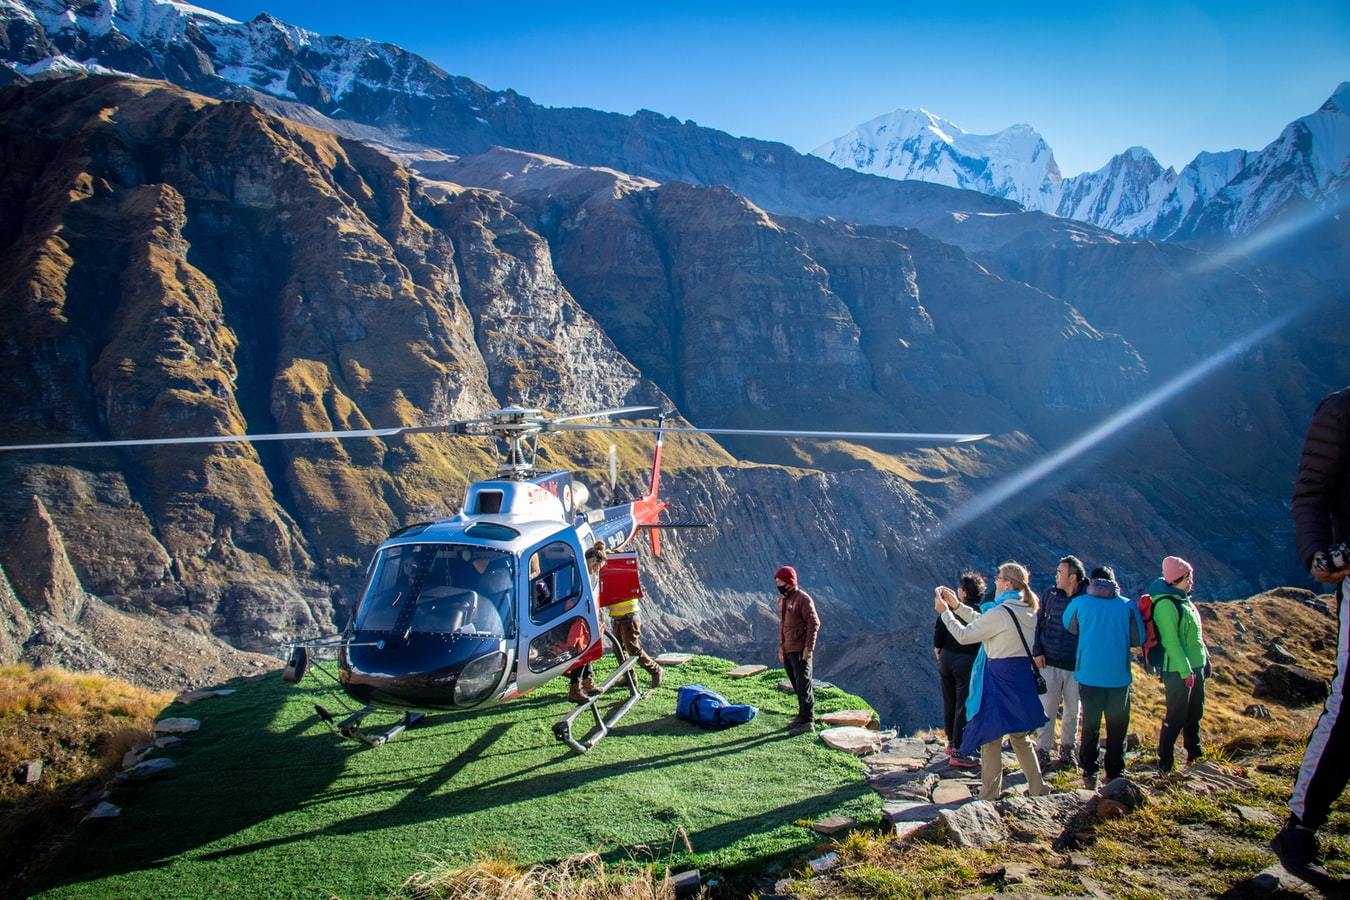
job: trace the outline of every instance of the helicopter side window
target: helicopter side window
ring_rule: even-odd
[[[529,564],[530,582],[529,586],[531,619],[535,624],[543,624],[574,608],[582,597],[582,584],[575,554],[570,544],[560,541],[543,546],[531,556]]]
[[[415,583],[416,564],[415,545],[391,547],[380,555],[365,597],[358,613],[356,629],[368,631],[389,631],[394,629],[401,614],[408,604]]]
[[[585,617],[577,616],[562,622],[536,637],[530,642],[527,654],[527,660],[531,671],[537,673],[554,668],[582,655],[592,642],[591,626]]]

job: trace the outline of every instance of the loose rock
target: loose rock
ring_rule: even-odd
[[[1260,674],[1253,692],[1256,697],[1268,696],[1292,706],[1314,705],[1325,701],[1330,692],[1330,681],[1302,667],[1273,663]]]
[[[868,727],[875,721],[875,717],[870,710],[846,710],[826,714],[819,716],[820,721],[830,726]]]
[[[166,749],[176,745],[182,743],[182,738],[170,735],[157,738],[154,743],[154,746],[160,749]]]
[[[820,738],[830,747],[861,756],[877,752],[880,746],[880,736],[875,732],[861,727],[846,726],[826,729],[820,732]]]
[[[1260,872],[1250,880],[1249,884],[1256,890],[1262,893],[1272,893],[1281,892],[1305,895],[1311,897],[1319,897],[1323,895],[1314,886],[1298,878],[1277,863]]]
[[[1270,643],[1263,655],[1265,659],[1269,660],[1273,662],[1288,665],[1295,665],[1298,661],[1296,657],[1277,641]]]
[[[1243,791],[1251,789],[1252,783],[1250,779],[1239,775],[1222,765],[1211,760],[1203,760],[1192,766],[1188,766],[1171,777],[1183,790],[1200,795],[1209,795],[1226,791]]]
[[[158,775],[175,767],[173,760],[163,757],[159,757],[143,761],[132,768],[126,773],[128,777],[135,779],[147,779]]]
[[[215,697],[231,695],[235,693],[235,689],[199,689],[180,694],[176,697],[175,702],[183,704],[190,704],[199,700]]]
[[[93,819],[105,819],[119,816],[122,810],[116,805],[106,801],[102,801],[96,806],[86,815],[82,821],[87,821]]]
[[[22,761],[15,770],[15,777],[19,784],[29,785],[36,783],[41,779],[44,769],[44,764],[41,759]]]
[[[656,657],[656,661],[659,665],[666,666],[679,666],[685,664],[692,658],[692,654],[684,653],[664,653]]]
[[[1058,838],[1069,820],[1085,808],[1095,795],[1092,791],[1080,790],[1072,792],[1050,794],[1037,797],[1017,797],[996,802],[995,806],[1013,836],[1025,841],[1043,840],[1052,841]]]
[[[1140,786],[1127,777],[1123,776],[1114,779],[1100,789],[1100,795],[1104,798],[1118,802],[1131,812],[1147,804],[1148,800],[1147,796]]]
[[[896,844],[904,844],[913,836],[927,827],[927,822],[917,822],[897,822],[893,825]]]
[[[1260,719],[1267,720],[1271,719],[1271,712],[1267,706],[1260,704],[1249,704],[1244,710],[1244,716]]]
[[[932,795],[932,801],[936,804],[947,804],[960,803],[971,799],[972,794],[967,784],[962,782],[950,779],[941,780],[934,789]]]
[[[929,827],[934,835],[959,848],[968,849],[981,849],[1007,840],[1009,836],[1008,829],[992,803],[978,799],[954,809],[943,809]]]
[[[182,734],[197,731],[201,724],[199,720],[191,718],[168,718],[157,721],[154,725],[154,732],[158,734]]]
[[[1234,810],[1242,821],[1271,826],[1275,826],[1279,824],[1277,817],[1265,810],[1259,808],[1243,805],[1235,805]]]
[[[701,885],[701,876],[699,870],[690,870],[671,876],[668,880],[676,898],[695,896],[699,892]]]
[[[857,821],[847,816],[836,815],[811,823],[810,829],[820,834],[831,835],[855,826]]]
[[[931,798],[932,791],[939,781],[939,776],[930,772],[887,771],[882,773],[868,776],[869,785],[885,799],[897,801],[915,801],[928,802]]]
[[[933,821],[942,811],[956,808],[955,806],[934,804],[929,802],[909,801],[894,801],[883,804],[883,818],[891,824],[908,823],[915,823],[926,824]]]
[[[830,852],[821,857],[808,861],[813,873],[820,874],[838,866],[841,862],[841,858],[837,852]]]
[[[755,664],[746,664],[732,669],[728,674],[729,677],[739,679],[761,674],[767,671],[767,666]]]

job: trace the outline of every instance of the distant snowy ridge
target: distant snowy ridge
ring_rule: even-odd
[[[894,178],[926,181],[1011,199],[1031,209],[1047,209],[1058,193],[1061,175],[1053,154],[1043,138],[1028,125],[1015,125],[991,135],[972,134],[926,110],[901,110],[863,124],[812,153],[842,167]]]
[[[281,98],[314,105],[329,114],[338,111],[333,101],[367,84],[414,94],[446,93],[448,76],[434,65],[389,43],[321,35],[280,21],[264,13],[245,24],[194,5],[168,0],[93,0],[75,6],[63,0],[0,0],[0,28],[11,34],[5,56],[12,69],[30,78],[81,69],[92,73],[159,74],[175,82],[191,85],[193,80],[213,77]]]
[[[925,110],[901,110],[876,118],[812,152],[841,167],[894,178],[918,180],[965,188],[1016,201],[1025,207],[1099,225],[1129,237],[1163,240],[1245,234],[1294,204],[1330,205],[1344,201],[1350,172],[1350,82],[1345,82],[1317,112],[1292,122],[1277,139],[1261,151],[1202,152],[1180,172],[1164,167],[1143,147],[1130,147],[1098,170],[1063,179],[1048,143],[1029,125],[1015,125],[991,135],[975,135]]]

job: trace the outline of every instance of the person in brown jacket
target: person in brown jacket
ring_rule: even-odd
[[[789,733],[794,735],[814,730],[813,656],[820,623],[813,599],[809,594],[799,588],[795,568],[783,565],[774,575],[779,594],[780,634],[779,658],[783,663],[798,700],[798,714],[789,724]]]
[[[1350,386],[1325,397],[1315,411],[1302,451],[1291,507],[1299,556],[1315,580],[1335,587],[1339,623],[1336,672],[1329,697],[1312,733],[1288,804],[1291,816],[1271,844],[1286,870],[1320,888],[1340,887],[1325,869],[1317,841],[1317,831],[1326,821],[1332,804],[1344,791],[1350,778],[1350,715],[1341,716],[1346,673],[1350,663],[1350,629],[1346,628],[1350,610],[1350,562],[1345,542],[1350,541]]]

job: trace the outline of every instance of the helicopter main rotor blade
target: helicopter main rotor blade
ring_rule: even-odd
[[[65,442],[16,445],[0,445],[0,451],[17,451],[185,445],[192,444],[230,443],[319,439],[338,439],[387,437],[407,434],[440,432],[463,433],[462,428],[469,422],[451,422],[433,425],[337,431],[220,435],[77,442]]]
[[[610,408],[592,412],[569,415],[549,420],[550,424],[554,424],[583,419],[609,417],[623,414],[658,411],[660,407],[650,406],[628,406],[626,407]]]
[[[561,430],[631,431],[640,432],[688,433],[718,435],[798,437],[826,439],[882,440],[947,443],[964,443],[978,441],[990,437],[990,434],[928,433],[870,432],[814,431],[765,429],[709,428],[666,426],[662,428],[656,426],[580,424],[562,426]]]

